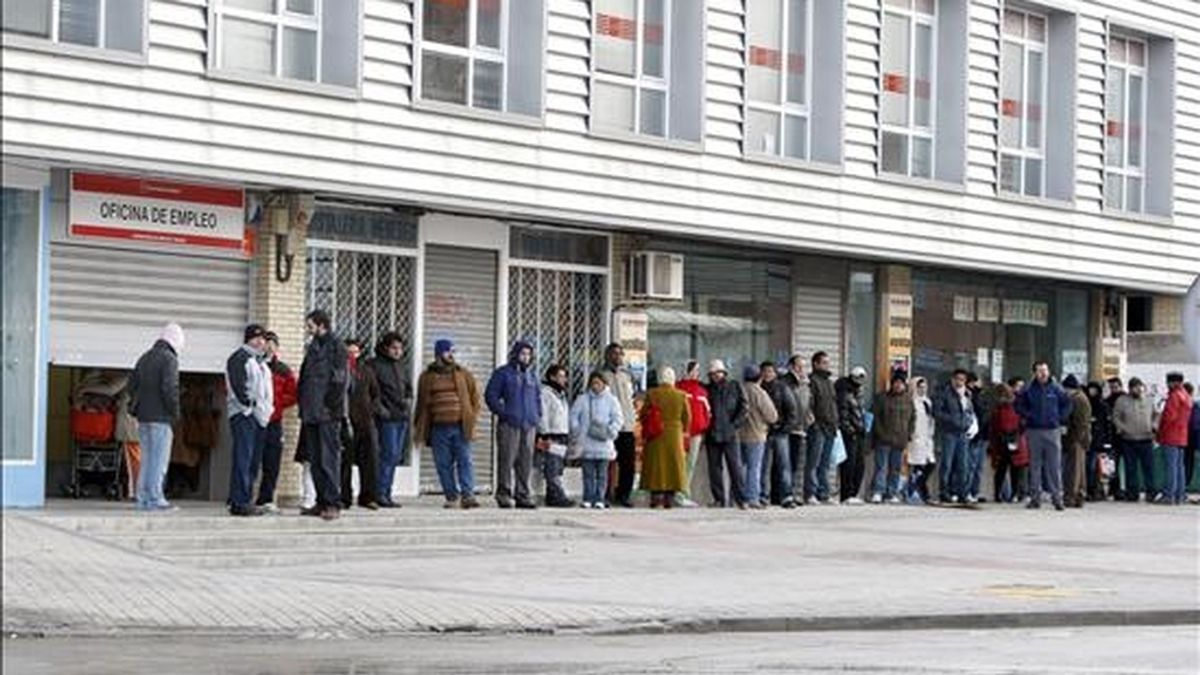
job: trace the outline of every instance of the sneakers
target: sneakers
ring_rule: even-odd
[[[604,502],[597,502],[592,505],[592,509],[602,510],[606,510],[610,507]]]
[[[976,496],[972,495],[968,495],[965,501],[968,504],[973,504],[971,505],[977,504],[979,500]]]
[[[843,504],[855,506],[864,504],[863,500],[856,496],[848,499],[843,502]]]
[[[871,499],[871,504],[883,504],[883,498],[881,494],[875,493]]]
[[[785,509],[794,509],[798,507],[799,503],[793,498],[790,497],[785,499],[781,502],[781,507]]]
[[[889,504],[898,504],[902,503],[902,500],[897,496],[893,496],[887,500],[888,505]]]
[[[956,495],[951,495],[949,501],[950,504],[955,504],[959,503],[959,497]]]
[[[258,506],[264,515],[280,515],[280,510],[276,504],[272,502],[264,504]]]
[[[820,504],[819,500],[814,496],[812,496],[807,499],[806,503],[811,506],[816,506]]]

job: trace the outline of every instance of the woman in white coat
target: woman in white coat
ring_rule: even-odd
[[[545,505],[549,507],[570,507],[575,505],[567,496],[562,479],[566,452],[569,441],[569,428],[568,373],[562,365],[554,364],[547,369],[540,393],[542,410],[542,415],[538,425],[536,446],[541,456],[545,483]]]
[[[914,399],[915,419],[915,426],[912,439],[908,447],[909,483],[908,501],[912,504],[922,504],[928,502],[929,494],[927,483],[928,478],[934,471],[936,461],[934,447],[935,421],[932,412],[932,402],[928,394],[928,381],[922,377],[918,377],[913,380],[912,395]]]
[[[582,461],[584,490],[582,506],[587,508],[607,509],[604,498],[607,488],[607,470],[609,462],[616,458],[615,441],[624,423],[624,417],[619,402],[609,389],[603,374],[599,372],[593,372],[588,379],[587,389],[575,400],[570,417],[570,431],[572,443],[576,446]]]

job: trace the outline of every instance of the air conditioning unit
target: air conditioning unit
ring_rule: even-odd
[[[683,271],[684,259],[682,255],[662,252],[644,251],[631,254],[629,265],[629,297],[636,299],[683,300]]]

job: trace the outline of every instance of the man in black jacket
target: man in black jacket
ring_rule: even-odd
[[[839,426],[839,412],[830,368],[831,362],[827,352],[819,351],[812,355],[813,372],[809,380],[811,395],[813,423],[807,435],[805,484],[804,493],[807,504],[828,503],[830,490],[828,478],[830,458]]]
[[[779,378],[791,391],[797,407],[795,418],[788,421],[789,447],[790,462],[792,470],[793,504],[799,506],[805,503],[806,496],[804,492],[807,473],[806,445],[808,440],[807,435],[812,422],[812,395],[809,379],[804,370],[806,358],[797,352],[789,358],[786,371]]]
[[[731,505],[725,490],[724,472],[728,469],[731,499],[741,509],[746,509],[743,471],[738,440],[738,431],[745,421],[747,413],[747,405],[744,391],[739,383],[728,379],[728,372],[723,361],[718,359],[712,361],[709,368],[709,382],[706,386],[712,415],[710,426],[706,433],[706,442],[710,487],[715,505],[722,508]]]
[[[305,515],[319,516],[327,521],[339,518],[341,442],[340,432],[347,414],[348,376],[348,354],[342,343],[332,332],[329,315],[321,310],[315,310],[306,317],[306,329],[311,338],[302,364],[298,387],[299,411],[302,424],[301,438],[311,459],[311,469],[317,496],[315,506],[301,511]]]
[[[180,416],[179,394],[178,355],[184,344],[184,336],[181,326],[171,322],[163,330],[160,337],[149,350],[139,358],[129,382],[130,409],[138,421],[138,432],[141,450],[141,458],[136,487],[136,507],[140,510],[168,510],[173,508],[166,499],[162,488],[168,468],[173,436],[173,425]]]
[[[389,332],[381,338],[376,348],[375,357],[370,363],[380,390],[380,409],[376,417],[377,430],[380,448],[378,487],[378,505],[384,508],[395,508],[400,506],[391,498],[396,467],[403,462],[410,424],[413,396],[412,382],[406,374],[403,359],[404,339],[396,332]]]
[[[778,376],[775,364],[766,360],[760,367],[762,388],[766,391],[777,411],[777,421],[769,430],[762,475],[762,489],[760,493],[766,498],[769,494],[770,503],[790,509],[796,506],[793,490],[793,468],[791,462],[790,434],[800,424],[799,407],[793,389]]]
[[[864,503],[858,496],[864,476],[865,462],[865,455],[867,451],[867,432],[864,413],[866,408],[866,370],[860,366],[855,366],[847,377],[841,378],[834,384],[838,402],[839,425],[846,453],[846,459],[839,466],[839,478],[840,500],[843,504],[857,505]]]

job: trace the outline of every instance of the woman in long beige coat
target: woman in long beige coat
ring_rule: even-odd
[[[662,433],[645,441],[641,481],[641,488],[651,492],[651,508],[671,508],[674,503],[675,494],[686,489],[687,479],[685,440],[690,419],[687,395],[675,388],[676,376],[673,369],[666,367],[659,372],[659,385],[648,392],[641,413],[643,434],[646,428],[647,417],[652,407],[660,411],[663,424]]]

